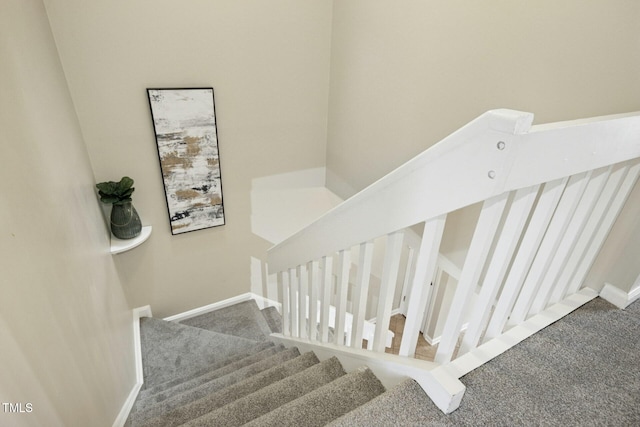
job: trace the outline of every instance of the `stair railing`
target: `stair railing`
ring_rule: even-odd
[[[482,201],[482,209],[461,272],[434,361],[444,364],[463,354],[579,290],[610,229],[640,174],[640,117],[638,113],[532,126],[533,114],[509,110],[496,110],[487,112],[319,218],[314,222],[268,251],[269,272],[276,273],[283,297],[283,335],[325,343],[362,348],[362,330],[368,298],[375,238],[385,237],[386,241],[378,301],[373,351],[385,352],[385,338],[400,271],[411,271],[407,316],[399,354],[412,357],[430,297],[429,286],[436,274],[439,250],[448,213]],[[403,229],[422,223],[424,230],[415,258],[403,255]],[[345,340],[344,327],[348,300],[354,313],[350,343]],[[336,307],[334,334],[329,329],[329,307],[333,302]],[[357,277],[350,290],[349,274],[351,268],[357,269]],[[302,313],[317,313],[305,304],[320,304],[319,316]],[[469,303],[480,284],[474,306]],[[466,319],[469,326],[462,336],[461,328]],[[350,256],[357,246],[357,260]]]

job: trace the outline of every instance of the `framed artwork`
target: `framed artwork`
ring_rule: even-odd
[[[147,89],[168,210],[171,230],[173,235],[224,225],[225,221],[223,205],[221,174],[216,124],[213,88],[179,88],[177,89]]]

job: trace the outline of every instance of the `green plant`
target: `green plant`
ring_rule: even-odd
[[[105,203],[111,203],[115,205],[121,205],[132,200],[131,195],[135,189],[133,186],[134,180],[126,176],[118,182],[109,181],[95,184],[99,191],[100,200]]]

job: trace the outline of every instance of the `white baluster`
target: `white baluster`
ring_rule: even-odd
[[[595,206],[589,217],[585,226],[567,262],[558,279],[559,286],[557,286],[551,298],[551,302],[559,302],[566,296],[570,284],[570,280],[575,273],[586,252],[595,233],[605,213],[609,208],[621,184],[628,172],[629,168],[629,164],[615,165]]]
[[[430,287],[429,283],[434,276],[438,257],[439,249],[446,220],[446,215],[442,215],[425,222],[422,238],[416,261],[416,266],[408,301],[406,321],[400,348],[399,355],[404,356],[414,356],[419,333],[424,314]]]
[[[407,312],[408,299],[410,290],[410,287],[415,259],[415,252],[414,248],[410,247],[408,249],[407,262],[405,270],[404,280],[403,282],[402,299],[400,303],[400,312],[406,316]]]
[[[397,281],[404,234],[402,231],[393,233],[388,236],[382,274],[376,319],[376,326],[374,336],[373,350],[379,352],[384,352],[389,328],[389,324],[393,303],[393,299]]]
[[[321,289],[319,266],[319,261],[312,261],[310,264],[310,289],[309,312],[309,339],[312,341],[316,341],[318,336],[318,301]]]
[[[299,337],[304,339],[308,338],[308,305],[309,301],[308,284],[308,271],[306,265],[303,264],[297,267],[297,272],[299,284],[299,291],[298,296],[299,300],[298,305],[298,319]]]
[[[365,242],[360,245],[358,267],[355,287],[353,297],[353,307],[352,338],[350,346],[356,348],[362,348],[363,333],[366,307],[367,301],[370,278],[374,245],[372,241]]]
[[[299,316],[299,309],[300,311],[298,296],[298,279],[295,268],[289,268],[290,290],[290,295],[291,317],[291,336],[295,337],[299,337],[299,322],[298,324]]]
[[[461,328],[472,296],[476,287],[494,238],[508,198],[508,193],[504,193],[485,201],[473,236],[452,302],[451,309],[448,315],[434,361],[438,363],[448,363],[452,358],[460,333]]]
[[[277,272],[277,278],[279,286],[280,284],[282,295],[282,311],[283,331],[283,335],[287,336],[291,336],[291,325],[290,327],[291,312],[289,284],[289,276],[287,271]]]
[[[622,209],[637,180],[640,173],[640,163],[631,166],[611,204],[608,209],[591,241],[586,253],[570,282],[570,286],[568,292],[570,294],[575,293],[582,285],[586,276],[606,239],[619,213]]]
[[[437,299],[437,295],[441,286],[446,286],[446,283],[443,284],[443,275],[446,274],[450,277],[453,277],[446,273],[442,266],[441,262],[442,260],[442,254],[439,254],[438,258],[438,262],[436,265],[435,275],[428,289],[426,302],[428,301],[423,317],[421,330],[427,334],[437,326],[434,323],[432,329],[432,322],[437,323],[437,318],[433,318],[433,314],[436,307]],[[456,283],[458,280],[456,277]]]
[[[522,323],[528,316],[534,299],[541,288],[542,280],[554,257],[574,212],[591,176],[591,171],[571,176],[542,241],[536,255],[510,317],[508,324],[513,326]]]
[[[330,313],[331,300],[333,293],[333,256],[323,256],[321,262],[322,271],[321,276],[321,286],[322,290],[321,303],[320,328],[320,338],[321,342],[326,343],[328,342],[329,333]]]
[[[531,264],[553,214],[569,178],[562,178],[545,184],[541,195],[537,203],[513,262],[485,334],[485,341],[501,335],[510,313],[514,305]]]
[[[516,191],[492,258],[484,279],[481,290],[469,321],[469,325],[465,333],[460,347],[459,354],[464,354],[477,346],[483,331],[487,324],[494,302],[499,291],[530,212],[539,190],[539,186],[534,186]]]
[[[605,167],[593,172],[579,203],[568,225],[553,257],[542,279],[540,289],[536,295],[529,311],[530,315],[536,314],[544,310],[551,297],[552,291],[556,288],[564,288],[563,284],[557,282],[560,272],[566,268],[568,257],[573,250],[577,241],[583,230],[589,215],[592,211],[596,201],[603,189],[611,170],[611,167]]]
[[[345,345],[345,340],[346,308],[349,282],[350,258],[350,249],[339,251],[338,262],[338,273],[336,297],[336,317],[334,335],[334,343],[338,345]]]

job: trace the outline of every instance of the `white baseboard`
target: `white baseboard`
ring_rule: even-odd
[[[200,307],[181,313],[164,318],[165,321],[182,321],[203,314],[214,311],[246,301],[251,300],[253,294],[249,292],[249,293],[242,294],[225,300]]]
[[[396,308],[391,311],[390,316],[393,317],[394,315],[401,314],[400,308]],[[375,324],[377,323],[377,317],[373,317],[373,318],[366,320],[369,322]]]
[[[132,389],[121,410],[113,424],[113,427],[123,427],[127,419],[135,401],[142,386],[142,383],[136,383]]]
[[[231,298],[197,308],[181,313],[164,318],[163,320],[177,322],[181,321],[224,308],[246,301],[255,300],[257,305],[261,309],[268,307],[275,306],[281,313],[281,305],[279,302],[268,299],[254,293],[249,292]]]
[[[426,334],[422,333],[423,337],[428,344],[432,346],[437,344],[440,342],[441,338],[441,336],[438,336],[433,338]]]
[[[113,424],[113,427],[123,427],[134,404],[140,390],[143,384],[143,376],[142,357],[140,333],[140,317],[152,317],[150,305],[133,309],[133,336],[136,382],[132,388],[120,411]]]
[[[637,288],[631,290],[627,293],[616,287],[606,282],[604,286],[600,292],[599,296],[617,307],[621,309],[625,309],[629,305],[640,298],[640,286],[636,287]]]
[[[434,337],[433,338],[423,333],[423,337],[428,344],[433,346],[434,345],[438,344],[441,340],[442,336],[441,335]],[[461,333],[465,331],[468,327],[469,323],[466,323],[462,325],[461,329]]]

